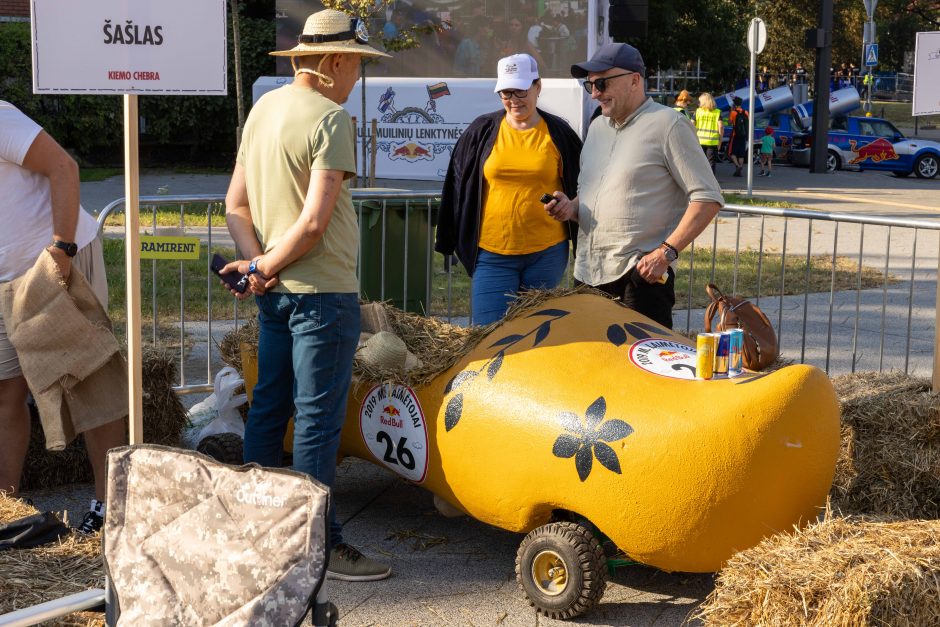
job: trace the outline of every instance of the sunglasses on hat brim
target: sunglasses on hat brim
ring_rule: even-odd
[[[331,34],[312,34],[314,35],[301,34],[298,38],[298,43],[303,44],[313,44],[353,40],[360,44],[368,44],[369,40],[369,35],[366,23],[357,18],[351,18],[349,30]]]

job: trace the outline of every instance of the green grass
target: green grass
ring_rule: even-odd
[[[803,208],[803,206],[785,201],[773,200],[757,196],[749,197],[732,193],[722,193],[726,203],[737,204],[752,206],[763,206],[777,208]]]
[[[152,228],[155,220],[157,226],[166,227],[178,227],[182,224],[188,227],[206,227],[208,223],[208,215],[211,210],[213,227],[220,227],[225,228],[225,209],[221,203],[196,203],[183,205],[182,210],[179,205],[156,207],[156,213],[153,206],[141,206],[139,220],[142,229]],[[125,222],[124,212],[113,214],[107,218],[105,224],[112,227],[124,226]]]
[[[176,261],[172,260],[141,260],[141,299],[142,319],[145,337],[150,337],[153,320],[154,286],[156,297],[158,326],[162,328],[177,324],[180,319],[180,285],[184,288],[185,321],[205,321],[207,312],[207,269],[209,252],[203,244],[199,260]],[[109,313],[116,326],[120,327],[126,324],[126,283],[124,241],[120,239],[104,239],[104,254],[109,290]],[[235,300],[218,282],[214,274],[211,280],[213,320],[232,319],[234,315],[233,304]],[[253,298],[238,302],[238,314],[241,319],[255,316],[257,312]],[[218,252],[230,260],[234,257],[234,250],[217,247],[211,252]]]
[[[874,101],[872,104],[872,115],[878,117],[883,117],[899,127],[905,129],[914,129],[914,118],[912,115],[912,104],[908,102],[898,102]],[[940,115],[929,115],[927,116],[919,116],[918,124],[922,127],[927,125],[931,125],[935,128],[940,127]],[[863,113],[855,113],[855,115],[863,115]]]
[[[735,261],[734,251],[719,249],[715,261],[714,275],[712,271],[712,253],[710,248],[695,247],[692,281],[692,308],[704,308],[710,301],[704,289],[706,283],[713,282],[726,293],[731,294],[733,285],[738,296],[756,297],[760,280],[760,297],[776,296],[780,294],[780,275],[782,255],[764,252],[762,259],[757,250],[742,250]],[[806,259],[805,255],[787,255],[783,294],[801,294],[805,289],[810,292],[829,292],[832,277],[832,256],[814,256],[810,258],[810,277],[808,289],[806,279]],[[470,283],[462,266],[457,265],[453,267],[451,289],[451,316],[469,316],[469,293]],[[436,315],[447,315],[447,279],[442,256],[434,255],[434,279],[432,285],[432,312]],[[858,264],[848,258],[836,257],[835,290],[856,289]],[[689,289],[689,254],[682,254],[679,261],[676,283],[676,309],[688,307]],[[862,266],[861,285],[863,289],[882,286],[883,276],[878,270]],[[571,276],[572,268],[570,264],[566,275]]]
[[[123,168],[104,168],[86,167],[79,170],[81,182],[99,182],[115,176],[119,176],[123,174]]]

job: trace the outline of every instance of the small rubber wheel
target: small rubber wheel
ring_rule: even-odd
[[[569,619],[579,616],[592,609],[600,600],[605,590],[608,576],[603,549],[590,530],[575,522],[555,522],[537,528],[529,533],[521,543],[517,554],[516,565],[517,581],[530,604],[536,608],[537,612],[554,619]]]
[[[239,435],[232,433],[221,433],[208,436],[202,439],[199,443],[196,450],[201,453],[205,454],[222,463],[234,465],[239,465],[243,464],[243,439]]]
[[[928,179],[936,177],[940,168],[940,159],[934,154],[928,153],[919,157],[916,162],[913,169],[914,173],[920,178]]]
[[[826,166],[827,172],[833,172],[842,169],[842,159],[835,151],[830,149],[827,153]]]

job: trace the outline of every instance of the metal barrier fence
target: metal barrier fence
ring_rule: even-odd
[[[777,330],[783,356],[803,363],[812,363],[829,372],[896,369],[926,375],[931,374],[934,340],[938,239],[920,233],[940,230],[940,223],[875,216],[736,205],[731,203],[681,257],[677,275],[676,327],[690,333],[703,327],[704,283],[717,281],[725,292],[749,297],[764,310]],[[217,362],[214,330],[227,332],[255,311],[251,302],[232,305],[228,315],[219,304],[227,298],[209,269],[210,250],[235,248],[224,226],[223,195],[141,197],[141,229],[162,234],[198,235],[207,246],[199,261],[205,268],[196,274],[182,262],[150,261],[151,341],[157,345],[165,328],[173,329],[179,344],[180,383],[176,390],[183,394],[210,390]],[[434,193],[352,191],[360,226],[359,274],[364,298],[391,302],[400,308],[467,325],[470,305],[470,282],[463,271],[433,252],[433,234],[440,194]],[[179,265],[179,314],[176,320],[161,319],[157,278],[172,262]],[[197,282],[205,284],[205,320],[192,315],[192,293]],[[110,203],[98,216],[99,230],[105,232],[105,221],[124,204],[121,198]],[[208,226],[186,226],[195,206]],[[166,227],[168,209],[180,218]],[[564,282],[571,284],[571,267]]]

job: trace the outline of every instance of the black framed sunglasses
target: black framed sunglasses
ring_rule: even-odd
[[[626,72],[608,77],[599,78],[592,81],[590,80],[583,81],[583,86],[587,93],[590,95],[595,87],[598,92],[602,93],[606,90],[607,82],[612,79],[633,74],[637,72]]]
[[[498,92],[501,99],[505,100],[509,100],[513,97],[521,100],[527,97],[529,90],[502,90]]]

